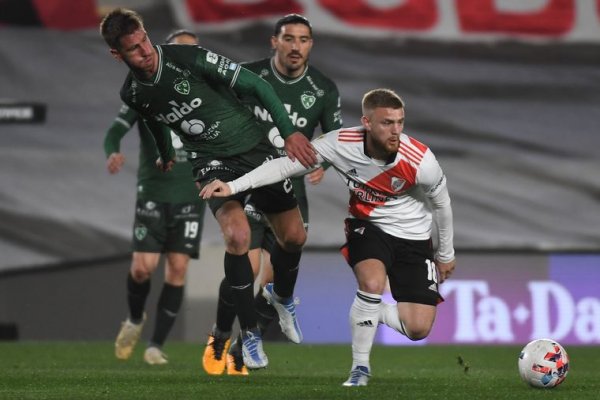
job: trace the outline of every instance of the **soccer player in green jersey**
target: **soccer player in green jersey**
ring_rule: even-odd
[[[316,128],[320,125],[321,131],[326,132],[341,128],[342,124],[339,92],[335,83],[308,62],[313,43],[312,28],[310,22],[303,16],[296,14],[289,14],[276,21],[274,32],[270,39],[270,45],[274,52],[271,57],[248,63],[242,65],[260,76],[272,85],[288,111],[291,122],[310,140],[313,136]],[[229,340],[236,313],[232,305],[231,290],[225,278],[220,286],[216,323],[209,337],[203,358],[203,367],[207,373],[218,375],[226,371],[231,375],[244,375],[248,373],[243,364],[240,340],[233,342],[227,354],[223,354],[223,343]],[[268,284],[272,281],[272,271],[269,259],[271,248],[275,240],[272,232],[263,214],[255,208],[251,197],[245,208],[250,223],[252,234],[249,254],[255,278],[260,271],[262,259],[261,286],[269,288]],[[270,124],[269,138],[282,156],[286,155],[283,145],[283,141],[277,128],[272,122],[269,113],[255,96],[242,96],[242,102],[250,108],[257,118]],[[259,327],[263,333],[276,315],[276,311],[267,301],[261,289],[255,298],[255,305]],[[309,223],[308,206],[304,177],[291,178],[306,229]],[[323,175],[323,167],[311,172],[309,179],[313,182],[319,182]],[[299,335],[294,341],[302,340]]]
[[[159,154],[158,166],[167,171],[174,165],[174,153],[170,136],[161,132],[160,125],[166,125],[179,136],[192,164],[194,177],[201,186],[214,179],[228,180],[239,176],[268,160],[279,156],[266,137],[270,126],[258,120],[249,109],[238,100],[239,95],[255,95],[267,109],[285,141],[285,148],[290,159],[299,161],[308,167],[316,164],[316,154],[308,139],[292,125],[286,110],[270,84],[255,74],[226,58],[199,46],[153,46],[145,30],[140,16],[133,11],[119,8],[107,14],[101,22],[101,33],[114,58],[125,63],[130,69],[121,90],[121,99],[144,118],[156,142]],[[226,278],[232,289],[234,302],[242,331],[242,347],[244,364],[251,369],[267,367],[268,360],[263,348],[253,303],[253,272],[248,256],[250,229],[243,207],[244,199],[251,193],[255,204],[267,217],[278,239],[271,256],[274,272],[274,289],[271,297],[280,317],[291,332],[298,327],[293,298],[293,294],[302,247],[307,239],[299,209],[289,181],[283,181],[260,189],[230,197],[211,200],[209,206],[221,228],[226,248],[224,263]]]
[[[173,135],[173,145],[178,161],[169,172],[163,172],[156,168],[156,148],[152,135],[135,110],[123,105],[106,134],[104,144],[108,171],[112,174],[118,174],[125,162],[125,156],[120,150],[120,141],[137,121],[140,140],[140,148],[137,178],[137,196],[134,226],[132,262],[127,277],[127,300],[129,311],[129,317],[123,322],[115,343],[116,358],[125,360],[129,358],[140,336],[145,320],[144,308],[150,289],[150,279],[159,264],[161,253],[166,253],[165,268],[165,279],[157,305],[154,330],[143,359],[150,365],[161,365],[169,362],[161,349],[174,323],[182,302],[187,269],[190,258],[198,258],[205,206],[205,202],[198,199],[198,191],[192,180],[192,167],[186,160],[186,154],[179,139]],[[190,31],[178,30],[167,36],[167,43],[192,45],[198,43],[197,36]],[[165,130],[170,134],[170,130],[165,126]]]

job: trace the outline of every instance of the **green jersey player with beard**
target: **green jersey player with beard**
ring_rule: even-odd
[[[313,43],[311,23],[304,17],[297,14],[289,14],[277,21],[270,43],[274,53],[272,57],[243,64],[245,68],[256,73],[271,84],[288,111],[290,120],[298,130],[310,140],[319,124],[323,133],[342,128],[342,123],[339,92],[334,82],[307,62]],[[226,280],[223,280],[220,290],[216,322],[209,337],[203,360],[203,368],[210,374],[222,374],[225,370],[230,375],[244,375],[248,372],[243,366],[240,340],[233,343],[226,359],[218,352],[221,342],[229,339],[236,314],[231,302],[231,291],[228,287]],[[270,255],[275,238],[263,213],[255,207],[251,196],[245,208],[251,226],[252,234],[249,254],[255,277],[261,272],[261,286],[265,288],[273,279]],[[255,96],[242,95],[241,100],[255,115],[259,120],[270,125],[269,138],[281,156],[286,156],[283,139],[269,112]],[[274,309],[260,291],[255,298],[258,323],[263,335],[276,314]],[[291,178],[306,230],[309,224],[308,205],[304,177]],[[318,183],[323,175],[323,167],[311,172],[308,178],[311,183]]]
[[[252,112],[238,100],[238,96],[254,96],[259,98],[271,115],[285,142],[286,151],[291,159],[297,159],[308,167],[316,164],[316,155],[308,139],[293,126],[284,107],[270,84],[255,74],[219,54],[197,46],[152,45],[139,15],[131,10],[119,8],[107,14],[101,22],[101,33],[114,58],[125,63],[130,71],[121,90],[121,99],[145,119],[156,142],[160,158],[156,165],[169,171],[175,163],[171,137],[158,128],[165,124],[179,136],[191,162],[195,179],[201,186],[214,179],[227,181],[235,178],[278,155],[267,140],[268,125],[256,119]],[[274,272],[274,288],[266,294],[279,313],[283,331],[293,341],[301,342],[301,334],[296,317],[293,295],[301,252],[306,236],[297,202],[289,183],[284,181],[251,192],[256,206],[266,214],[278,240],[271,253]],[[251,369],[267,367],[268,360],[263,350],[261,335],[257,325],[253,301],[253,276],[248,254],[250,239],[250,228],[242,206],[249,192],[230,197],[208,202],[209,206],[221,228],[225,243],[225,276],[232,290],[234,303],[242,331],[242,348],[244,364]],[[225,353],[229,345],[228,340],[223,343]]]

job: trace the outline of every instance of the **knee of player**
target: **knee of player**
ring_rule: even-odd
[[[224,233],[225,243],[229,251],[236,253],[240,253],[247,252],[250,244],[250,233],[249,229],[236,229]]]
[[[167,266],[167,273],[170,278],[178,282],[184,282],[186,276],[188,263],[169,263]]]
[[[431,330],[431,325],[425,325],[415,324],[411,325],[405,323],[406,336],[413,341],[417,341],[425,339],[429,334]]]
[[[131,267],[130,273],[133,278],[133,280],[139,283],[146,281],[150,278],[154,270],[155,269],[143,263],[139,263],[134,262]]]
[[[288,251],[297,251],[301,250],[305,243],[307,239],[307,235],[305,229],[295,230],[284,233],[283,237],[281,239],[282,244],[283,242],[283,247]]]

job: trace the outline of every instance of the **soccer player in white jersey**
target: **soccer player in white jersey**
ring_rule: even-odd
[[[451,203],[446,184],[446,178],[434,155],[426,145],[403,133],[405,116],[403,100],[390,89],[375,89],[365,94],[362,101],[362,126],[332,131],[312,141],[320,162],[330,162],[347,185],[350,193],[349,216],[345,221],[347,241],[341,250],[354,273],[359,286],[349,314],[352,337],[353,360],[350,375],[344,386],[366,386],[371,373],[370,354],[378,323],[384,323],[412,340],[422,340],[430,333],[436,314],[436,305],[443,300],[439,293],[439,285],[452,274],[456,264],[453,245],[453,224]],[[288,158],[280,158],[268,162],[234,181],[228,182],[214,181],[203,188],[200,194],[203,198],[224,197],[310,171],[297,161],[293,162]],[[385,286],[388,277],[395,304],[381,302]],[[434,253],[432,242],[433,221],[437,227],[437,248]]]

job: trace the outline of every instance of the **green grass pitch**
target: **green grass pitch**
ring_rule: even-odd
[[[372,377],[367,387],[347,388],[340,385],[347,377],[351,362],[350,345],[298,345],[283,343],[265,343],[265,349],[270,359],[269,368],[259,371],[252,371],[249,377],[207,376],[201,368],[201,358],[204,345],[172,342],[167,344],[164,350],[169,356],[170,363],[165,366],[148,366],[142,360],[143,345],[138,347],[129,361],[119,361],[114,358],[112,343],[104,342],[0,342],[0,399],[125,399],[161,399],[168,400],[191,399],[201,400],[234,399],[280,400],[295,399],[375,399],[380,400],[403,399],[528,399],[600,399],[600,347],[566,347],[572,364],[566,382],[554,389],[532,389],[521,382],[516,368],[520,346],[462,346],[374,347],[371,357]]]

